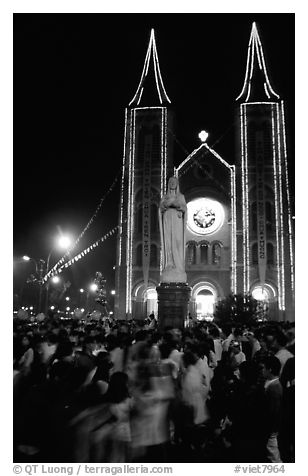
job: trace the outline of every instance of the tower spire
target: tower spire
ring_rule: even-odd
[[[279,99],[279,95],[274,91],[270,83],[267,72],[262,46],[257,27],[255,22],[253,22],[250,37],[248,48],[247,60],[244,84],[241,92],[235,100],[240,100],[243,102],[268,101],[276,101]]]
[[[150,39],[145,59],[142,73],[140,81],[136,92],[132,100],[129,104],[129,106],[139,106],[144,92],[146,79],[149,76],[150,62],[154,71],[156,88],[157,93],[159,102],[162,105],[171,102],[165,90],[163,82],[160,71],[159,62],[157,52],[154,30],[155,29],[151,29]]]

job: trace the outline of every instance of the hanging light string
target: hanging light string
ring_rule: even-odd
[[[55,267],[47,274],[43,277],[42,281],[45,282],[49,278],[61,273],[62,271],[70,266],[74,263],[82,258],[94,249],[100,244],[110,237],[114,235],[118,229],[121,229],[125,223],[127,223],[128,219],[125,219],[122,223],[118,225],[113,228],[102,237],[100,238],[95,242],[87,248],[85,249],[70,260],[61,266],[56,269],[55,268]],[[134,215],[138,212],[136,211],[135,210]]]
[[[122,166],[118,172],[112,184],[109,188],[105,195],[101,198],[99,203],[97,207],[92,216],[74,243],[65,253],[62,257],[45,276],[43,279],[44,281],[48,279],[57,268],[65,262],[65,260],[76,247],[79,242],[86,232],[90,227],[96,218],[104,202],[107,197],[113,190],[120,176],[122,171]]]
[[[221,135],[213,144],[211,147],[213,148],[222,141],[222,140],[229,132],[234,126],[236,122],[236,120],[231,123]],[[190,154],[184,146],[175,135],[174,131],[169,128],[168,127],[168,132],[170,132],[173,137],[173,138],[183,151],[186,157],[190,155]],[[179,174],[180,176],[186,173],[186,172],[188,169],[186,171]],[[194,159],[195,162],[198,159]]]
[[[110,237],[113,236],[120,227],[121,226],[117,225],[103,236],[87,248],[85,249],[67,262],[61,266],[56,269],[55,270],[55,266],[49,273],[44,276],[43,281],[47,281],[48,278],[51,277],[55,276],[61,273],[64,269],[69,267],[76,262],[82,258],[94,249],[100,244]]]
[[[213,182],[214,182],[217,187],[221,189],[226,196],[230,197],[230,192],[225,189],[222,184],[218,181],[212,176],[209,173],[200,163],[198,158],[194,158],[191,162],[190,165],[183,170],[179,172],[179,177],[180,177],[186,174],[193,166],[197,165],[200,170]],[[227,135],[234,125],[236,121],[233,121],[227,128],[223,134],[216,140],[212,146],[213,149],[226,135]],[[181,143],[176,137],[174,133],[170,128],[169,131],[173,136],[176,141],[180,146],[187,156],[189,155],[188,151],[185,148]],[[206,150],[205,155],[206,155],[210,154],[210,150]]]
[[[179,174],[180,177],[186,174],[193,166],[197,165],[200,170],[217,186],[217,188],[221,189],[225,195],[229,198],[230,198],[230,192],[226,190],[224,186],[209,173],[199,162],[198,158],[194,159],[193,159],[192,163],[188,166],[184,172],[180,173]],[[205,155],[206,155],[210,154],[210,151],[206,151]]]

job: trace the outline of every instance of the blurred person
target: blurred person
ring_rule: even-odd
[[[239,368],[242,363],[246,361],[246,357],[244,353],[244,352],[241,351],[241,347],[239,342],[234,340],[230,342],[229,349],[229,354],[230,364],[231,368],[236,376],[239,378],[240,374],[239,372]]]
[[[253,360],[255,355],[261,348],[260,342],[258,340],[256,336],[253,331],[248,331],[246,334],[246,336],[250,346],[248,351],[248,349],[246,350],[250,353],[246,353],[246,359],[250,361]]]
[[[170,440],[170,429],[168,415],[168,410],[170,398],[165,386],[160,386],[160,376],[156,375],[149,363],[144,360],[138,366],[135,382],[132,393],[133,399],[133,410],[131,422],[132,438],[132,457],[134,462],[162,462],[167,461],[167,446]]]
[[[213,326],[210,331],[210,335],[213,339],[214,345],[214,350],[216,358],[217,363],[218,362],[221,360],[223,348],[222,345],[222,341],[220,337],[220,332],[218,328],[214,326]]]
[[[286,349],[292,354],[295,356],[295,327],[293,324],[287,331],[286,333],[287,341]]]
[[[288,360],[289,359],[294,357],[294,355],[286,348],[288,340],[285,334],[281,331],[276,333],[276,337],[274,343],[274,348],[276,351],[275,355],[279,360],[281,364],[281,370],[280,372],[281,374],[285,365]]]
[[[204,394],[204,387],[202,381],[202,377],[196,364],[198,359],[194,353],[190,351],[185,351],[183,357],[183,361],[185,369],[182,381],[182,400],[187,410],[186,417],[185,415],[186,421],[183,421],[183,426],[181,434],[181,437],[186,445],[188,445],[190,449],[199,451],[201,444],[200,439],[201,427],[208,419],[208,413],[206,412]]]
[[[32,340],[28,335],[25,334],[21,336],[20,343],[20,354],[21,356],[18,362],[18,366],[20,371],[25,375],[29,374],[34,360],[34,352]]]
[[[263,359],[263,374],[265,379],[264,390],[265,388],[264,409],[264,423],[266,439],[266,453],[268,461],[274,463],[281,462],[280,453],[278,445],[278,433],[281,426],[283,390],[279,379],[279,375],[281,370],[281,364],[278,358],[273,355],[269,355]]]
[[[103,458],[103,462],[120,463],[127,462],[131,460],[130,450],[131,440],[130,417],[132,406],[132,400],[130,397],[128,389],[128,375],[122,372],[116,372],[111,375],[108,389],[103,400],[109,405],[110,414],[114,416],[114,421],[112,430],[104,441],[105,451]]]
[[[281,428],[278,437],[280,451],[283,462],[295,462],[295,356],[286,361],[282,373],[281,371],[280,379],[283,389],[282,412],[282,419]]]
[[[231,451],[235,461],[252,462],[260,462],[264,461],[264,437],[263,414],[264,410],[263,405],[264,393],[264,389],[259,383],[258,375],[259,371],[257,363],[245,361],[239,365],[239,380],[230,396],[228,408],[228,417],[231,423],[230,434]]]
[[[95,373],[93,377],[93,384],[96,388],[99,395],[103,395],[107,392],[109,384],[110,378],[110,371],[114,364],[111,361],[110,354],[106,351],[101,351],[97,354],[95,363],[97,368]]]

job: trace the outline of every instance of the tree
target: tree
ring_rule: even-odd
[[[245,324],[249,325],[257,321],[259,315],[260,309],[258,301],[253,298],[250,294],[245,295],[239,294],[231,294],[217,303],[216,308],[214,312],[214,321],[217,325],[226,324]]]

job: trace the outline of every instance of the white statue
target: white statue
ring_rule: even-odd
[[[186,283],[187,279],[185,271],[185,234],[187,215],[187,207],[184,195],[180,193],[178,181],[177,177],[171,177],[168,182],[168,189],[161,201],[159,211],[159,218],[161,241],[163,260],[163,268],[161,278],[161,282],[177,282]]]

